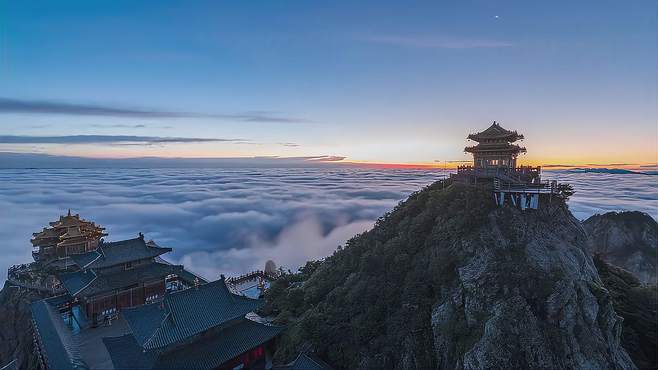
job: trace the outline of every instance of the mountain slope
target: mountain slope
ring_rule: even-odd
[[[378,221],[372,230],[357,236],[324,261],[307,265],[300,274],[287,276],[275,284],[268,295],[269,309],[290,326],[277,355],[281,359],[289,358],[301,347],[310,346],[325,360],[340,368],[537,368],[635,368],[626,352],[620,345],[621,319],[615,314],[608,295],[586,250],[586,236],[580,224],[570,213],[562,200],[553,198],[551,205],[544,203],[537,212],[495,207],[490,190],[456,183],[446,187],[438,182],[412,196]]]
[[[637,366],[643,369],[658,369],[658,284],[642,285],[637,278],[625,270],[606,263],[600,257],[596,256],[594,261],[600,276],[603,282],[610,293],[615,311],[624,318],[623,329],[621,339],[622,346],[626,349]]]
[[[632,212],[609,212],[602,215],[595,215],[584,221],[583,225],[589,237],[588,246],[592,254],[598,255],[607,262],[625,269],[633,273],[644,283],[658,283],[657,269],[658,265],[657,257],[658,239],[658,224],[650,215],[640,212],[634,211]]]
[[[19,367],[20,368],[32,369],[37,367],[36,357],[34,355],[31,321],[31,315],[30,304],[35,301],[46,297],[45,295],[31,290],[19,289],[5,282],[4,286],[0,293],[0,367],[16,359]]]

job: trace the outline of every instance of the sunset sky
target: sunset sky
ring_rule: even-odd
[[[493,120],[525,134],[523,163],[593,165],[654,164],[657,156],[658,80],[657,4],[654,0],[612,1],[322,1],[84,1],[0,1],[0,152],[111,158],[152,156],[173,157],[300,157],[329,156],[355,162],[434,164],[469,159],[463,152],[468,133],[487,128]]]

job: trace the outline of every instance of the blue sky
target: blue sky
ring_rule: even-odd
[[[114,1],[0,1],[0,99],[0,136],[55,136],[92,135],[221,139],[208,142],[131,142],[57,143],[1,141],[0,151],[30,152],[98,157],[169,156],[215,157],[336,155],[355,161],[417,163],[466,158],[462,151],[467,133],[485,128],[494,120],[526,134],[527,160],[534,163],[651,163],[656,161],[657,75],[656,3],[652,1],[419,1],[324,1]]]

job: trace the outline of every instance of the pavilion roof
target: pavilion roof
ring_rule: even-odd
[[[138,237],[133,239],[114,242],[101,242],[96,250],[91,251],[81,254],[69,256],[81,269],[90,268],[102,268],[142,259],[155,257],[172,251],[172,249],[157,246],[153,244],[147,244],[144,240],[143,234]]]
[[[83,236],[83,234],[80,229],[79,227],[69,227],[64,234],[60,235],[60,239],[65,239],[79,237]]]
[[[478,152],[478,153],[487,152],[502,152],[525,153],[527,148],[516,145],[507,143],[497,144],[492,145],[486,144],[479,144],[475,146],[469,146],[464,148],[465,152],[473,153]]]
[[[477,133],[468,135],[467,138],[475,141],[480,141],[492,139],[504,139],[508,141],[513,142],[524,138],[523,135],[517,133],[517,131],[513,131],[507,130],[500,126],[495,120],[492,125],[484,131]]]
[[[83,242],[90,239],[96,240],[103,236],[107,235],[104,228],[92,222],[81,219],[79,215],[71,215],[70,211],[66,216],[60,216],[59,220],[53,222],[49,222],[49,227],[44,228],[40,231],[33,234],[31,241],[34,246],[44,246],[53,244],[54,240],[47,239],[59,239],[84,238]],[[60,246],[69,245],[71,243],[65,243]],[[79,244],[78,240],[72,244]]]
[[[223,276],[222,279],[192,288],[166,295],[162,302],[144,305],[139,307],[124,310],[123,315],[131,328],[136,342],[145,349],[163,348],[175,343],[182,341],[213,328],[223,326],[237,319],[243,318],[248,313],[254,311],[263,304],[262,300],[249,298],[231,293],[227,287]]]
[[[244,318],[237,323],[209,336],[170,351],[154,350],[145,351],[139,344],[134,336],[129,334],[123,336],[103,339],[113,363],[116,368],[146,369],[204,369],[217,368],[224,363],[251,349],[267,342],[281,333],[285,327],[264,325]]]
[[[52,228],[43,228],[42,231],[33,234],[34,239],[49,238],[54,238],[59,237],[60,233],[59,233],[55,230]]]

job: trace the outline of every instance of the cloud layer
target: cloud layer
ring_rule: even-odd
[[[64,168],[116,168],[120,169],[133,168],[266,168],[274,167],[279,168],[314,167],[337,167],[345,157],[328,155],[293,157],[280,157],[276,156],[258,157],[189,158],[175,158],[147,157],[116,159],[112,158],[107,159],[52,155],[36,153],[0,152],[0,169],[22,169],[27,168],[31,169]]]
[[[324,257],[349,238],[370,228],[376,219],[410,194],[441,177],[441,171],[359,169],[358,168],[327,168],[213,169],[39,169],[0,169],[0,238],[3,250],[0,267],[4,271],[9,265],[31,261],[29,237],[69,209],[106,227],[110,235],[108,241],[134,237],[141,231],[161,245],[175,248],[167,259],[182,264],[210,279],[216,279],[220,273],[232,275],[263,268],[265,260],[272,259],[278,264],[294,269],[308,260]],[[569,204],[572,210],[581,220],[596,212],[626,209],[646,211],[656,217],[658,184],[647,181],[648,176],[627,174],[601,174],[552,171],[546,176],[572,183],[577,191]]]

